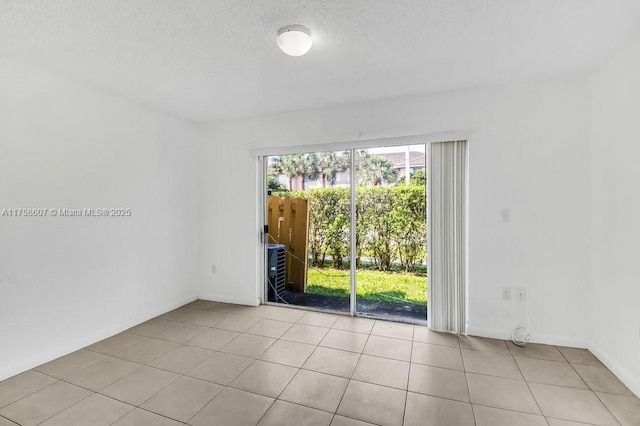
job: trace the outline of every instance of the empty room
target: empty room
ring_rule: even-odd
[[[175,0],[0,0],[0,426],[253,426],[286,425],[333,426],[640,426],[640,280],[637,275],[640,205],[640,2],[636,0]]]

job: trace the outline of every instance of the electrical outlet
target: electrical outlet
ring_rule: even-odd
[[[517,288],[516,291],[516,300],[520,302],[522,302],[526,300],[526,289],[524,288]]]
[[[511,288],[509,287],[503,287],[502,292],[502,300],[505,301],[511,301]]]

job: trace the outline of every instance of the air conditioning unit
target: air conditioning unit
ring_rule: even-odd
[[[273,302],[283,302],[285,295],[285,285],[286,257],[285,246],[281,244],[268,244],[268,263],[267,267],[268,289],[268,301]]]

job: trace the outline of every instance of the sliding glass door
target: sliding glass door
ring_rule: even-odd
[[[383,147],[355,151],[356,165],[356,209],[357,213],[356,228],[356,312],[361,315],[403,320],[426,320],[427,285],[426,268],[426,213],[425,144],[415,145]]]
[[[331,311],[350,312],[351,297],[350,244],[351,226],[350,151],[330,151],[272,156],[266,158],[266,200],[265,205],[266,243],[266,285],[265,300],[276,303],[289,304]]]
[[[316,309],[343,312],[352,314],[423,322],[426,318],[427,289],[426,252],[426,213],[425,144],[339,151],[313,152],[264,157],[265,207],[265,302],[295,305]]]

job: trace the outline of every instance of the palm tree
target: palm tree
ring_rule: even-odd
[[[338,171],[345,171],[348,167],[348,161],[345,161],[344,155],[340,155],[336,152],[330,151],[328,152],[322,152],[315,154],[318,174],[321,179],[323,187],[326,187],[327,182],[332,186],[335,184]]]
[[[357,170],[360,169],[364,168],[366,165],[370,160],[372,158],[368,151],[364,149],[358,149],[354,151],[355,153],[355,166]]]
[[[272,166],[274,171],[278,173],[285,174],[289,179],[289,189],[293,190],[293,179],[301,176],[301,189],[305,190],[305,177],[308,176],[312,179],[316,179],[318,177],[317,164],[314,154],[291,154],[289,155],[279,156],[274,159]]]
[[[302,190],[306,189],[305,188],[305,177],[307,177],[311,180],[317,180],[320,175],[320,172],[318,164],[318,157],[316,153],[310,154],[304,154],[304,166],[305,172],[302,178]]]
[[[301,163],[300,154],[290,155],[275,157],[272,164],[273,169],[276,173],[283,174],[287,176],[289,180],[289,190],[292,190],[293,184],[293,179],[297,177],[301,172],[300,167],[299,167]]]
[[[371,157],[371,155],[364,149],[354,149],[355,156],[354,154],[355,160],[355,166],[356,170],[361,170]],[[350,168],[350,151],[344,151],[341,157],[343,166],[345,171]]]
[[[397,182],[398,172],[394,167],[394,164],[389,160],[383,157],[376,156],[372,156],[367,158],[365,162],[361,165],[360,180],[361,184],[367,185],[378,186],[384,183],[393,183]]]

